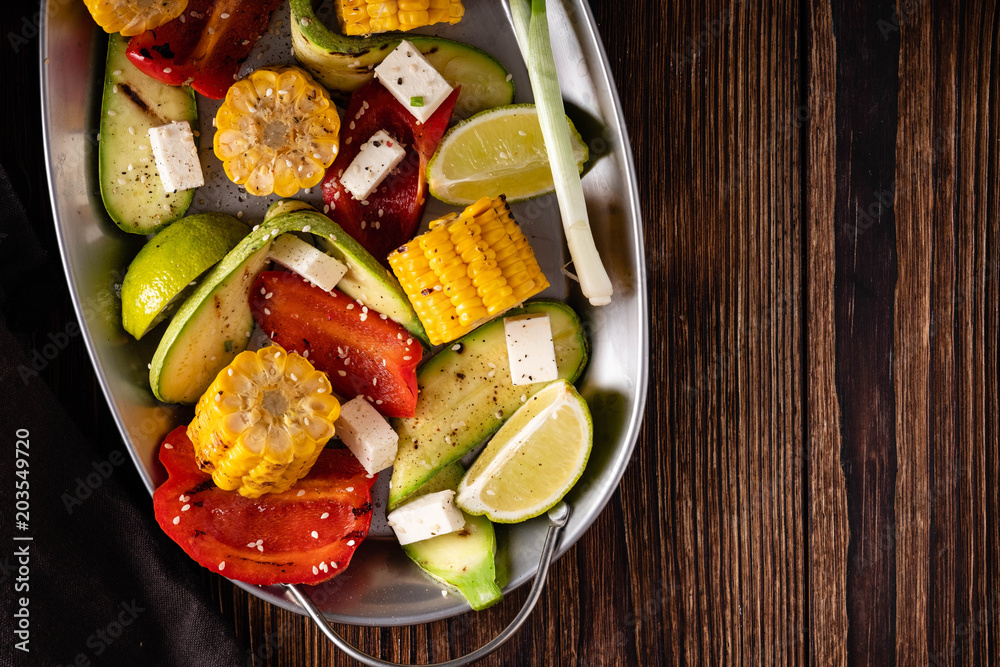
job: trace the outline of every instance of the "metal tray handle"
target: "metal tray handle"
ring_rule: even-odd
[[[488,643],[471,653],[448,661],[430,664],[424,667],[456,667],[468,665],[491,654],[512,637],[526,621],[541,595],[553,557],[556,551],[560,532],[567,522],[571,513],[568,504],[560,502],[548,512],[549,529],[542,547],[538,568],[529,594],[520,611],[504,630]],[[410,667],[405,663],[398,663],[385,661],[362,652],[351,644],[335,631],[305,591],[296,585],[286,586],[293,597],[305,610],[308,615],[334,645],[353,659],[371,667]]]

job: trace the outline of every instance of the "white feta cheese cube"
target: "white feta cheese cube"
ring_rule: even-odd
[[[186,120],[148,129],[148,134],[156,166],[166,192],[173,192],[204,186],[204,178],[201,165],[190,124]]]
[[[442,103],[452,93],[453,88],[411,42],[404,40],[375,69],[375,76],[389,91],[421,124],[426,122]]]
[[[396,456],[399,437],[387,422],[362,395],[342,405],[340,415],[335,424],[336,435],[344,442],[360,462],[368,474],[374,474],[392,465]]]
[[[558,372],[549,315],[524,315],[504,318],[504,325],[511,379],[514,385],[521,385],[552,381],[558,378]]]
[[[402,160],[406,153],[396,140],[384,130],[379,130],[360,148],[359,152],[340,178],[341,183],[358,201],[364,201]]]
[[[453,501],[455,490],[445,490],[439,492],[428,494],[398,508],[387,516],[388,525],[392,527],[400,544],[404,545],[460,530],[465,525],[465,517]]]
[[[349,269],[346,265],[293,235],[285,233],[278,237],[271,245],[268,255],[269,259],[296,273],[326,291],[332,291]]]

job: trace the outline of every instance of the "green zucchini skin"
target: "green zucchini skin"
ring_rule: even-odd
[[[99,149],[99,177],[102,200],[111,219],[125,232],[145,235],[156,231],[183,216],[193,201],[194,189],[168,193],[164,188],[155,164],[148,134],[149,129],[177,121],[189,121],[193,130],[197,130],[197,106],[194,92],[188,87],[166,86],[136,69],[126,56],[127,40],[113,33],[109,38],[101,115]]]
[[[393,425],[399,436],[399,449],[394,465],[390,489],[389,508],[394,509],[410,497],[436,474],[489,438],[522,403],[544,387],[546,383],[515,386],[510,381],[503,318],[498,318],[478,328],[461,339],[446,346],[418,370],[419,398],[414,418],[394,419]],[[588,356],[588,344],[579,319],[567,304],[551,301],[536,301],[508,312],[506,316],[528,313],[549,314],[552,329],[559,377],[573,383],[585,367]]]
[[[332,92],[346,96],[372,80],[374,69],[404,39],[412,43],[453,87],[462,86],[454,112],[458,118],[466,118],[480,111],[512,103],[514,87],[506,68],[490,54],[470,45],[440,37],[396,32],[377,34],[366,37],[347,36],[327,27],[316,15],[311,0],[291,0],[292,43],[297,60]]]
[[[501,589],[496,580],[495,556],[496,550],[496,539],[493,524],[484,516],[474,516],[463,512],[466,523],[462,530],[403,546],[403,550],[421,569],[434,579],[459,592],[474,610],[482,610],[498,602],[502,597]],[[427,494],[449,489],[456,489],[465,472],[460,464],[456,463],[446,467],[415,493],[414,498]]]
[[[349,271],[366,276],[359,267],[361,252],[368,257],[366,261],[383,273],[389,274],[334,222],[313,210],[297,210],[292,206],[288,212],[270,217],[247,236],[207,274],[175,314],[162,338],[151,362],[150,383],[155,397],[166,403],[195,403],[209,386],[219,372],[247,347],[254,323],[248,302],[249,290],[257,275],[268,266],[268,251],[273,240],[285,232],[309,232],[316,243],[326,242],[333,243],[328,247],[344,249],[338,258],[349,263]],[[388,275],[385,282],[358,282],[367,289],[368,304],[377,311],[398,298],[409,305],[397,282],[398,295],[375,290],[373,285],[388,289],[396,280]],[[341,288],[346,284],[343,279],[337,287],[353,298],[361,298]]]

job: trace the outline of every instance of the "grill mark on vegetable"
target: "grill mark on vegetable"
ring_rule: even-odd
[[[167,123],[162,117],[147,103],[141,95],[126,82],[122,82],[118,84],[119,88],[142,112],[155,118],[161,126]]]
[[[352,512],[356,517],[360,517],[372,511],[373,507],[370,502],[358,508],[352,508]]]
[[[151,47],[154,51],[160,54],[164,58],[170,60],[174,58],[175,54],[170,47],[169,42],[159,45],[155,45]],[[155,37],[155,30],[154,32],[154,39]]]
[[[211,480],[207,480],[200,483],[191,489],[185,492],[185,495],[195,495],[209,489],[213,487],[213,483]]]

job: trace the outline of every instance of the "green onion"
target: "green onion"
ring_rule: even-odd
[[[573,152],[549,35],[548,24],[544,0],[509,0],[514,29],[527,67],[542,132],[547,150],[568,247],[584,293],[592,305],[608,305],[614,290],[595,245],[577,164]]]
[[[424,98],[421,96],[414,96],[410,98],[410,107],[424,107]]]

